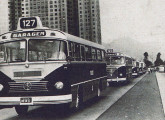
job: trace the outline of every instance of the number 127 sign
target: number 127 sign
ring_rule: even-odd
[[[20,26],[22,29],[35,28],[37,27],[37,19],[34,17],[30,17],[32,18],[22,18],[20,21]]]

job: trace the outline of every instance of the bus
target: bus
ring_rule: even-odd
[[[6,33],[0,36],[0,106],[10,106],[15,107],[16,112],[20,115],[25,115],[28,111],[28,106],[43,105],[49,105],[62,104],[71,107],[79,108],[83,102],[95,97],[99,97],[102,91],[106,88],[107,84],[106,68],[105,55],[105,50],[103,46],[99,44],[65,33],[61,31],[47,28],[42,26],[41,21],[39,17],[20,17],[17,27],[17,30]]]
[[[165,66],[163,65],[162,65],[158,66],[159,73],[160,72],[165,72]]]
[[[144,62],[140,62],[139,65],[139,73],[140,75],[144,74],[146,70],[145,69],[145,63]]]
[[[139,61],[138,61],[134,59],[133,58],[133,61],[132,74],[133,77],[138,77],[139,75],[139,65],[140,65]]]
[[[109,83],[114,82],[127,83],[131,81],[132,77],[132,58],[128,56],[121,53],[115,52],[111,53],[107,52],[106,54],[107,70],[107,80]]]

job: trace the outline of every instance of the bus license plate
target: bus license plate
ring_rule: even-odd
[[[20,105],[32,105],[33,104],[32,101],[33,103],[32,98],[20,98]]]

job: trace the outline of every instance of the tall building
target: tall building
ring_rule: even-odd
[[[58,29],[63,31],[74,35],[94,42],[101,44],[101,36],[100,17],[99,0],[6,0],[4,1],[8,1],[8,8],[7,6],[5,7],[10,9],[6,10],[8,17],[8,21],[6,21],[8,26],[9,30],[15,30],[17,26],[17,22],[19,17],[23,16],[24,17],[34,16],[38,16],[40,17],[43,24],[43,26],[55,29]]]
[[[68,19],[69,33],[76,35],[80,37],[94,42],[102,44],[101,43],[101,34],[100,17],[99,0],[68,0]]]
[[[22,6],[22,3],[21,5],[22,1],[23,0],[6,0],[8,1],[9,15],[8,13],[9,17],[9,30],[15,30],[17,27],[18,18],[22,16],[22,8],[21,10]]]
[[[22,15],[25,16],[39,16],[41,19],[44,26],[47,27],[61,30],[82,38],[101,44],[101,32],[100,21],[100,17],[99,0],[25,0],[22,4]]]
[[[55,29],[57,29],[61,30],[65,32],[68,32],[67,17],[67,0],[24,0],[22,4],[22,16],[28,17],[31,16],[39,16],[42,22],[43,26]]]

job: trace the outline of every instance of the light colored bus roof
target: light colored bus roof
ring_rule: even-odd
[[[67,39],[65,40],[72,41],[77,43],[81,43],[82,44],[91,46],[102,49],[106,49],[105,48],[103,45],[92,42],[88,40],[86,40],[82,38],[69,34],[59,30],[46,28],[42,28],[44,29],[32,29],[29,31],[42,30],[48,31],[51,32],[49,31],[53,32],[57,32],[62,34],[59,36],[60,39],[60,37],[65,38]],[[11,36],[11,34],[15,32],[19,32],[28,31],[26,30],[16,30],[14,31],[10,31],[7,33],[3,33],[5,34],[0,35],[0,38],[2,38],[2,36],[9,36],[7,37]],[[55,36],[44,36],[47,37],[52,37],[52,38]],[[41,38],[45,38],[43,37],[38,37]],[[58,37],[57,35],[56,38],[58,38]],[[10,39],[12,39],[11,37]]]
[[[67,40],[80,43],[86,45],[93,46],[101,49],[105,49],[105,47],[103,45],[92,42],[88,40],[86,40],[82,38],[71,35],[67,33],[63,33],[66,35],[67,39]]]

